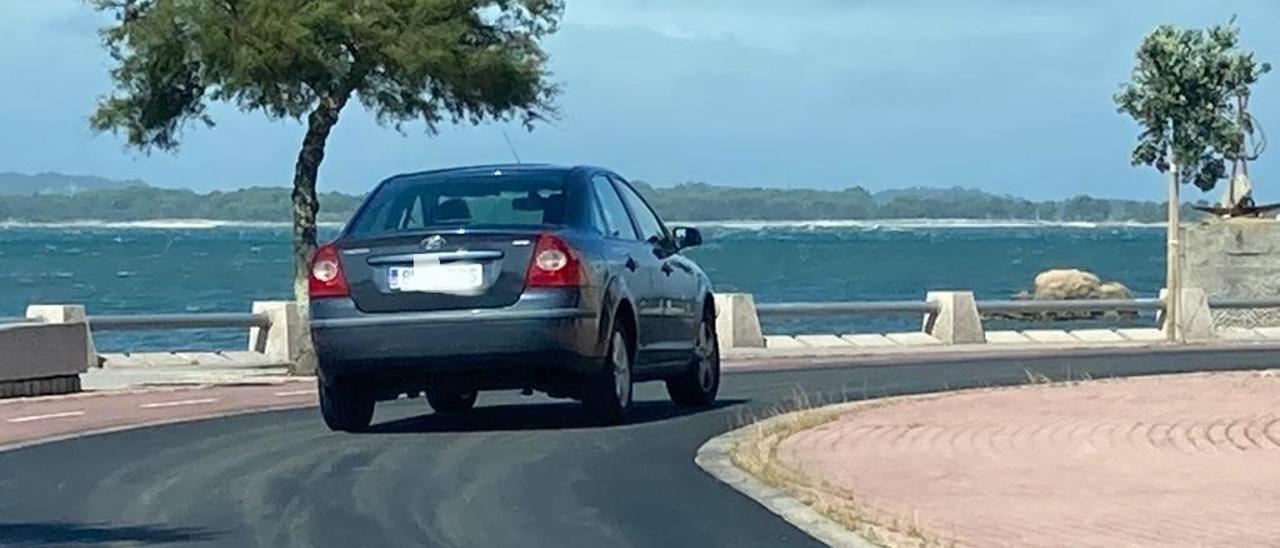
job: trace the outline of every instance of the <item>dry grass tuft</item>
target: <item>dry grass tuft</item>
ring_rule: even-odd
[[[1054,382],[1053,379],[1042,373],[1024,368],[1024,372],[1028,384],[1049,384]]]

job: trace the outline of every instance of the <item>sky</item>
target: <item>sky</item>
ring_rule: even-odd
[[[1165,189],[1157,172],[1128,165],[1137,128],[1110,99],[1133,65],[1133,51],[1145,33],[1162,23],[1204,27],[1238,15],[1243,45],[1280,67],[1280,2],[1273,0],[568,0],[560,32],[547,40],[554,80],[563,86],[560,118],[528,132],[515,125],[449,126],[433,137],[411,123],[401,133],[379,126],[361,108],[347,112],[334,132],[320,176],[319,189],[360,193],[390,174],[457,165],[512,161],[504,131],[523,160],[610,166],[629,178],[665,185],[694,181],[728,185],[839,189],[859,185],[875,190],[913,186],[963,186],[1036,199],[1054,199],[1080,195],[1161,200]],[[202,191],[258,185],[288,185],[303,126],[224,106],[212,108],[216,128],[191,127],[178,151],[145,153],[125,148],[119,136],[93,133],[86,123],[97,99],[110,91],[109,63],[96,32],[107,20],[81,0],[0,0],[0,171],[90,174]],[[1252,108],[1262,124],[1280,136],[1280,74],[1268,74],[1256,88]],[[1255,197],[1280,201],[1280,150],[1273,150],[1253,166]]]

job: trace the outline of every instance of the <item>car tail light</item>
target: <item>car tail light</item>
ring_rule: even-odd
[[[309,274],[309,293],[311,298],[345,297],[349,295],[349,289],[341,268],[338,250],[335,244],[329,243],[319,247],[313,258]]]
[[[581,265],[576,252],[560,238],[552,234],[544,233],[539,235],[533,250],[533,256],[526,277],[527,287],[570,287],[580,285],[581,275]]]

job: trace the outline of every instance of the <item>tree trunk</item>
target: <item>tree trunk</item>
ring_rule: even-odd
[[[324,97],[309,116],[307,130],[296,163],[292,195],[292,210],[294,267],[293,288],[302,326],[294,335],[295,341],[291,341],[292,357],[291,375],[314,375],[317,363],[314,347],[310,336],[309,287],[309,267],[317,246],[316,218],[319,206],[316,194],[316,183],[318,170],[324,158],[326,141],[348,97],[344,95],[336,98]]]

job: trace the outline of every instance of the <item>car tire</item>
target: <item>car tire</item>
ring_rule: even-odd
[[[478,393],[475,389],[467,391],[452,389],[429,389],[425,391],[427,401],[435,412],[443,414],[464,412],[473,408],[478,398]]]
[[[690,407],[708,406],[714,403],[717,396],[721,377],[720,358],[714,313],[707,309],[699,325],[692,361],[687,371],[679,376],[666,380],[666,387],[673,402],[679,406]]]
[[[358,432],[367,430],[371,423],[375,405],[375,398],[366,391],[350,385],[334,381],[328,383],[318,380],[318,390],[321,413],[325,423],[333,431]]]
[[[634,352],[634,338],[630,332],[619,325],[614,327],[609,338],[609,344],[603,361],[601,373],[588,379],[583,394],[583,403],[591,419],[601,424],[612,425],[623,423],[631,403],[633,391],[633,380],[632,371]]]

